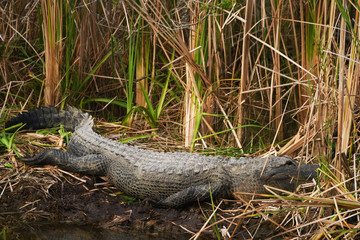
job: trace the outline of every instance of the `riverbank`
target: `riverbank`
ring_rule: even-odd
[[[101,179],[87,176],[76,176],[53,167],[45,168],[25,168],[21,165],[20,169],[21,173],[14,175],[9,170],[8,174],[2,174],[5,178],[7,183],[1,185],[6,188],[0,199],[1,209],[0,217],[1,225],[10,229],[19,225],[23,225],[47,223],[69,223],[77,225],[95,225],[105,229],[122,230],[132,230],[152,232],[171,232],[176,233],[185,228],[191,231],[195,231],[200,228],[203,222],[200,211],[196,206],[180,210],[155,208],[150,205],[146,201],[140,202],[136,200],[132,203],[124,197],[118,196],[116,190]]]
[[[51,166],[34,168],[25,166],[19,161],[18,166],[13,168],[1,167],[1,180],[2,194],[0,200],[1,209],[0,216],[0,224],[10,239],[24,232],[24,226],[30,226],[32,230],[44,226],[39,229],[49,229],[45,226],[76,226],[75,233],[86,226],[90,229],[95,228],[120,232],[136,232],[151,237],[156,237],[161,239],[164,234],[171,234],[181,239],[188,239],[201,230],[200,239],[212,239],[217,236],[212,226],[202,230],[204,224],[212,213],[212,206],[208,203],[195,204],[178,209],[157,208],[147,201],[140,201],[127,196],[123,196],[111,185],[102,178],[73,174]],[[225,229],[231,224],[223,219],[238,212],[241,204],[231,202],[223,202],[217,214],[218,220],[222,220],[217,227]],[[253,231],[260,224],[259,219],[251,220],[255,227],[237,229],[236,237],[241,239],[250,237],[248,230]],[[276,231],[273,225],[273,230],[266,229],[266,235],[271,235]],[[232,224],[228,231],[230,233],[236,228],[236,224]],[[209,225],[215,221],[211,220]]]
[[[9,239],[18,239],[20,232],[30,232],[23,227],[27,226],[32,230],[36,229],[35,234],[47,229],[59,229],[59,226],[74,226],[74,234],[85,229],[102,229],[95,231],[118,233],[137,233],[142,236],[151,237],[158,239],[168,239],[168,234],[179,239],[227,239],[231,237],[235,239],[247,239],[251,238],[260,239],[282,239],[286,237],[312,237],[324,235],[322,226],[340,228],[340,222],[336,217],[339,212],[333,210],[337,208],[341,210],[346,220],[345,228],[356,229],[359,204],[346,195],[333,197],[330,192],[322,191],[322,184],[319,180],[300,186],[295,193],[285,193],[281,195],[271,187],[272,195],[263,195],[250,201],[244,199],[242,195],[237,196],[237,200],[215,199],[213,206],[208,202],[197,203],[177,209],[156,208],[151,202],[146,200],[140,201],[129,196],[125,196],[103,178],[73,173],[62,170],[55,166],[26,166],[15,153],[21,156],[32,155],[46,148],[56,148],[63,149],[67,136],[59,136],[58,132],[46,131],[46,135],[40,132],[19,132],[14,140],[16,144],[5,154],[1,155],[0,170],[0,219],[1,233]],[[137,142],[138,147],[164,151],[170,150],[177,151],[176,144],[169,145],[161,144],[161,141],[146,141],[145,143]],[[352,232],[343,231],[343,233],[352,236]],[[164,146],[173,147],[165,150]]]

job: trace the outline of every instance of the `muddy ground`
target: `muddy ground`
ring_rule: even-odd
[[[13,152],[0,149],[5,154],[0,156],[0,238],[6,235],[8,239],[43,239],[36,236],[24,238],[21,234],[25,232],[66,228],[66,232],[70,233],[70,226],[77,227],[72,229],[75,234],[84,230],[95,229],[94,237],[101,232],[110,230],[114,232],[138,233],[144,233],[146,238],[135,238],[138,239],[146,239],[151,236],[157,239],[188,239],[201,230],[200,239],[211,239],[218,238],[212,226],[213,218],[206,225],[206,229],[201,229],[213,211],[209,202],[196,203],[177,209],[156,208],[151,202],[146,200],[140,201],[122,194],[103,178],[66,172],[54,166],[25,166]],[[240,201],[224,201],[216,212],[217,227],[224,230],[230,225],[227,234],[233,234],[233,239],[248,239],[252,237],[256,239],[264,239],[279,233],[279,227],[271,222],[282,222],[286,212],[277,212],[270,221],[259,215],[256,211],[268,211],[268,206],[263,204],[257,209],[250,208]],[[63,145],[62,139],[56,134],[50,134],[46,136],[39,134],[23,134],[17,143],[17,149],[21,150],[21,156],[32,155],[43,150],[44,146],[38,147],[40,143],[50,146],[59,146]],[[279,209],[283,208],[281,202],[272,202],[270,207]],[[215,206],[222,200],[216,199]]]
[[[168,239],[168,237],[161,238],[165,234],[171,234],[179,239],[187,239],[200,230],[213,211],[209,203],[194,204],[180,209],[168,209],[154,207],[148,200],[141,201],[123,196],[111,185],[107,183],[105,179],[64,172],[56,167],[35,168],[20,166],[21,173],[14,170],[1,172],[2,180],[2,192],[0,200],[0,223],[9,239],[16,239],[22,232],[27,231],[24,227],[28,226],[32,229],[45,224],[55,224],[59,226],[93,226],[97,228],[122,232],[139,232],[160,239]],[[213,239],[216,235],[211,227],[201,233],[201,239]],[[239,239],[249,238],[249,234],[240,226],[234,236]],[[229,209],[240,206],[233,203],[223,203],[222,207]],[[225,221],[219,224],[220,228],[229,224]],[[235,225],[232,226],[230,233],[234,230]],[[268,230],[266,235],[271,235]]]

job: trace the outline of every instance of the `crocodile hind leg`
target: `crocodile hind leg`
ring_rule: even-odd
[[[171,195],[168,197],[164,199],[157,202],[157,205],[165,207],[176,207],[187,204],[187,203],[194,202],[198,199],[200,201],[202,201],[210,199],[210,193],[212,196],[216,196],[224,190],[224,186],[220,182],[216,182],[216,183],[195,186],[191,186],[183,190]],[[210,189],[210,185],[211,187],[211,192]]]
[[[37,155],[31,158],[26,158],[22,159],[23,162],[32,165],[56,165],[65,170],[81,173],[89,174],[93,175],[102,176],[106,175],[106,157],[100,154],[90,154],[83,156],[77,156],[73,154],[59,150],[55,149],[46,149]]]

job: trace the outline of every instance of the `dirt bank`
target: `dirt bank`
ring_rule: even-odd
[[[34,225],[46,223],[58,223],[86,226],[93,226],[118,231],[132,231],[145,232],[151,235],[170,232],[174,234],[189,233],[186,237],[191,237],[193,233],[198,232],[206,221],[206,216],[210,216],[212,211],[211,206],[207,203],[201,203],[201,209],[197,203],[178,209],[167,209],[154,207],[147,200],[141,201],[121,195],[116,189],[100,178],[73,174],[62,171],[55,167],[35,168],[20,166],[18,172],[14,169],[3,173],[2,187],[6,187],[0,199],[0,224],[7,229],[21,228],[25,225]],[[212,228],[202,232],[201,237],[211,239],[215,236]],[[239,233],[238,237],[243,236],[244,233]]]
[[[227,230],[224,235],[233,234],[234,239],[241,239],[255,236],[259,239],[272,236],[282,230],[274,222],[278,223],[283,222],[283,218],[288,213],[280,211],[284,207],[282,203],[276,200],[269,203],[268,199],[264,204],[255,202],[256,208],[239,202],[224,201],[216,212],[216,219],[212,216],[211,221],[207,221],[213,212],[212,206],[207,202],[197,203],[177,209],[167,209],[154,207],[151,203],[145,200],[141,201],[123,195],[103,178],[89,176],[67,172],[53,166],[46,166],[32,167],[26,166],[15,156],[12,149],[0,157],[0,226],[8,232],[28,226],[32,229],[45,224],[60,226],[69,225],[76,226],[91,226],[102,229],[124,232],[144,232],[149,236],[157,236],[164,233],[176,234],[177,238],[186,234],[186,239],[201,231],[201,238],[212,239],[216,236],[216,229]],[[23,156],[36,154],[44,148],[38,146],[40,141],[45,146],[60,146],[64,144],[57,134],[50,134],[45,137],[39,134],[23,134],[17,143],[17,148]],[[258,212],[271,212],[275,214],[270,221]],[[215,205],[222,201],[217,199]],[[213,224],[217,220],[217,225]]]

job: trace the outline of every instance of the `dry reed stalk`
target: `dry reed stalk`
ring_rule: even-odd
[[[343,104],[343,110],[340,114],[342,115],[342,125],[343,127],[341,133],[341,141],[339,151],[340,152],[346,155],[348,154],[349,145],[350,141],[350,134],[352,128],[356,128],[356,124],[353,124],[353,119],[355,102],[355,98],[358,93],[359,81],[359,64],[356,64],[355,61],[359,62],[360,58],[357,49],[356,45],[357,40],[352,39],[350,53],[350,57],[351,61],[349,62],[349,66],[347,70],[346,80],[344,80],[344,87],[343,91],[344,95]],[[355,31],[357,39],[360,39],[360,31],[355,27]],[[359,13],[357,12],[355,20],[359,25],[359,21],[360,23]]]
[[[41,4],[43,15],[43,26],[45,49],[45,73],[46,75],[44,83],[44,103],[46,106],[51,105],[55,105],[59,101],[60,93],[60,86],[61,80],[59,66],[61,65],[62,49],[62,0],[42,0]]]
[[[294,38],[294,43],[296,58],[296,62],[300,62],[300,58],[299,54],[300,54],[299,50],[298,41],[298,34],[296,30],[295,21],[291,21],[292,30],[293,36],[294,34],[293,40]],[[298,2],[295,0],[294,2],[291,0],[289,2],[289,3],[290,19],[291,19],[295,20],[296,18],[294,12],[294,10],[296,10],[295,6],[297,6],[300,4],[295,4]],[[299,68],[296,69],[298,70],[297,73],[298,79],[301,79],[301,69]],[[297,86],[297,90],[299,88],[301,88],[301,86]],[[299,7],[297,7],[297,10],[299,10]]]
[[[321,98],[318,103],[317,110],[317,124],[316,128],[319,132],[320,139],[321,144],[312,154],[322,154],[325,156],[330,156],[330,151],[329,144],[325,140],[333,137],[328,135],[333,134],[335,120],[332,116],[334,115],[336,110],[332,104],[323,104],[323,102],[331,103],[335,100],[334,90],[335,82],[334,84],[335,67],[332,62],[331,56],[327,53],[320,64],[323,66],[323,71],[320,71],[319,78],[319,85],[317,85],[321,87]],[[323,4],[324,14],[321,21],[327,23],[328,27],[322,27],[318,32],[322,33],[321,44],[326,51],[331,51],[333,42],[335,42],[334,35],[335,26],[336,10],[336,5],[335,0],[331,2],[330,6],[327,5],[324,0]],[[330,121],[328,120],[332,118],[332,123],[328,124],[323,124]]]
[[[302,2],[298,5],[300,5],[300,22],[301,20],[300,27],[300,35],[301,41],[300,39],[301,45],[301,62],[306,69],[308,69],[306,65],[306,43],[305,39],[306,35],[306,30],[305,32],[306,26],[304,12],[303,4]],[[306,91],[301,87],[303,86],[298,86],[298,105],[299,107],[303,106],[306,101],[305,94],[306,96]],[[299,115],[299,122],[301,123],[305,123],[306,119],[306,112],[300,110]],[[301,69],[301,76],[298,77],[301,79],[307,78],[304,69]]]
[[[336,173],[336,177],[341,180],[344,172],[344,168],[342,168],[343,154],[347,153],[346,152],[346,146],[342,146],[343,140],[343,128],[348,126],[343,126],[345,109],[344,103],[345,87],[345,59],[341,57],[339,59],[339,76],[338,99],[338,120],[337,118],[338,124],[338,134],[336,151],[336,155],[334,161],[334,165],[337,170]],[[344,18],[341,18],[340,31],[339,55],[345,56],[345,48],[346,28],[346,24]],[[345,1],[342,2],[345,3]]]
[[[194,137],[195,127],[196,108],[196,104],[194,101],[193,91],[195,79],[191,67],[190,68],[187,62],[186,64],[186,83],[184,91],[185,91],[184,100],[184,120],[183,124],[184,130],[184,143],[185,147],[189,147],[193,144],[192,143]]]
[[[148,94],[148,83],[147,78],[143,78],[147,75],[146,63],[149,59],[146,58],[146,45],[148,40],[149,40],[145,35],[144,31],[138,34],[140,34],[139,42],[137,52],[138,50],[136,61],[136,79],[143,79],[141,80],[136,82],[136,97],[135,101],[137,106],[144,106],[146,105],[145,98],[144,94]],[[144,21],[145,20],[141,19],[139,24],[141,24],[141,26],[144,26]]]
[[[215,82],[206,89],[206,93],[204,94],[203,109],[202,111],[207,114],[202,117],[202,135],[208,135],[216,132],[213,130],[215,118],[211,115],[215,112],[215,107],[214,105],[216,96],[215,98],[213,91],[214,91],[214,85],[217,86],[219,85],[219,70],[221,66],[218,60],[219,56],[216,47],[217,45],[216,40],[216,29],[215,24],[216,18],[209,16],[208,19],[208,24],[207,29],[200,30],[209,32],[207,37],[208,47],[207,66],[203,66],[204,69],[209,69],[205,72],[207,72],[207,77],[209,78],[209,82]],[[201,49],[202,54],[205,49]],[[215,47],[213,49],[213,43]],[[202,62],[205,64],[205,61]]]
[[[246,3],[245,18],[246,22],[244,28],[243,38],[242,55],[241,77],[239,97],[238,98],[238,110],[237,114],[238,120],[238,126],[242,126],[244,122],[244,118],[246,117],[244,105],[245,98],[243,92],[248,90],[248,83],[249,61],[250,55],[249,51],[250,37],[248,34],[252,26],[252,19],[254,0],[247,0]],[[244,128],[240,127],[237,131],[238,139],[243,140],[243,134]]]
[[[272,102],[273,98],[274,86],[278,86],[281,84],[280,77],[280,56],[276,50],[273,54],[273,71],[271,79],[270,104],[269,102],[270,108],[269,122],[273,121],[272,116],[272,110],[273,106]],[[281,95],[281,88],[277,87],[275,90],[275,112],[274,121],[275,125],[274,127],[278,129],[278,136],[274,136],[280,140],[284,139],[283,138],[283,128],[281,122],[282,117],[281,117],[283,109],[282,108],[282,102],[280,101]],[[274,19],[273,27],[274,49],[280,51],[280,28],[281,26],[279,18],[280,18],[280,13],[281,3],[278,3],[278,6],[276,6],[275,2],[271,1],[272,8]]]
[[[196,87],[196,83],[194,74],[193,69],[189,64],[190,63],[185,63],[185,74],[186,72],[184,103],[184,120],[183,124],[184,128],[184,143],[185,147],[190,147],[193,142],[195,132],[196,118],[196,108],[197,110],[196,98],[193,92]],[[196,49],[196,42],[197,24],[196,26],[198,11],[198,4],[194,3],[195,2],[190,1],[188,7],[193,10],[190,13],[190,24],[192,24],[190,27],[188,41],[188,49]],[[194,60],[195,52],[189,54]]]

